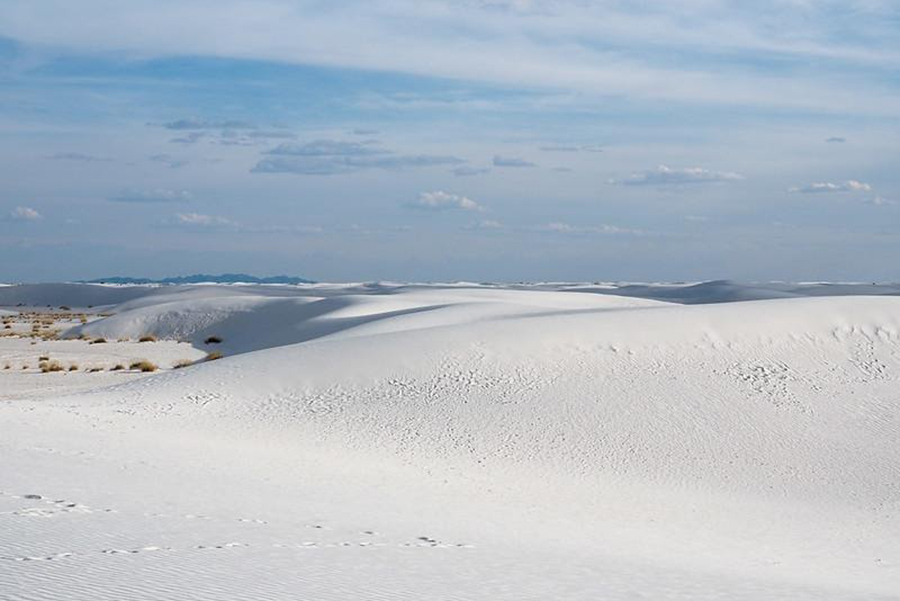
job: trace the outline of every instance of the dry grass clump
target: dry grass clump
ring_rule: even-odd
[[[38,357],[38,360],[42,362],[45,361],[49,361],[50,357],[46,355],[45,355]]]
[[[109,371],[118,371],[125,370],[125,366],[121,364],[118,364],[109,369],[111,370]]]
[[[179,369],[183,368],[188,367],[194,364],[195,361],[184,359],[175,362],[172,369]]]
[[[12,369],[11,368],[10,364],[5,364],[3,369],[6,370]]]
[[[58,372],[63,371],[62,365],[57,361],[43,361],[39,364],[39,368],[42,373]]]
[[[207,338],[206,338],[204,342],[204,343],[208,345],[211,344],[219,344],[222,342],[222,338],[221,338],[217,336],[211,336]]]
[[[155,364],[149,361],[144,360],[134,362],[130,365],[130,369],[134,370],[138,370],[142,372],[155,372],[158,368]]]
[[[72,372],[73,371],[77,371],[79,368],[77,364],[71,364],[68,369],[68,371]]]
[[[94,339],[88,344],[98,344],[107,343],[106,339],[102,337],[99,337]]]
[[[104,371],[104,368],[102,367],[95,367],[87,370],[89,374],[90,373],[95,373]]]
[[[142,343],[147,342],[156,342],[158,338],[154,335],[144,335],[144,336],[139,337],[138,342]]]
[[[221,352],[215,351],[208,353],[204,360],[207,361],[212,361],[220,359],[224,356]]]

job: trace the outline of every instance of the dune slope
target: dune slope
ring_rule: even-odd
[[[204,299],[140,301],[86,327],[113,332],[156,327],[198,338],[216,329],[229,349],[227,358],[85,394],[1,404],[4,489],[0,493],[3,551],[0,586],[18,598],[172,598],[213,598],[658,599],[893,599],[900,588],[900,386],[900,298],[863,296],[788,299],[691,306],[574,292],[407,288],[388,295],[331,294],[327,297],[275,298],[217,293]]]

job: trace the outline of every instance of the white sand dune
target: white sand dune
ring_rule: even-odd
[[[200,349],[209,335],[221,336],[225,358],[95,391],[1,402],[0,591],[16,599],[898,599],[900,579],[900,298],[889,296],[794,298],[692,306],[585,292],[485,287],[278,287],[167,287],[121,300],[109,316],[72,330],[111,337],[133,337],[146,333],[190,341]],[[38,303],[21,290],[11,297],[35,304],[78,304],[62,295]]]

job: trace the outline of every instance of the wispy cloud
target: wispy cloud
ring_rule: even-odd
[[[489,168],[479,168],[468,166],[463,165],[454,169],[452,172],[455,176],[461,177],[474,176],[485,174],[490,172],[492,170]]]
[[[654,170],[639,172],[635,173],[624,179],[613,179],[608,182],[614,184],[630,186],[657,185],[674,185],[737,181],[745,178],[739,173],[709,170],[699,167],[676,169],[661,165]]]
[[[538,149],[544,152],[568,152],[572,153],[583,152],[599,153],[603,152],[603,148],[597,145],[564,145],[550,145],[542,146]]]
[[[284,143],[264,153],[266,157],[259,161],[251,171],[255,173],[291,173],[305,175],[326,175],[343,174],[368,169],[396,169],[463,164],[465,160],[451,156],[419,154],[415,155],[398,154],[373,142],[362,142],[326,140],[317,140],[302,144],[294,144]]]
[[[493,158],[493,165],[496,167],[528,168],[537,166],[536,164],[521,158],[515,157],[506,157],[499,155],[495,155]]]
[[[846,142],[846,138],[842,137],[828,137],[830,138],[826,138],[825,142],[830,143],[844,143]]]
[[[111,158],[77,152],[61,152],[45,157],[46,158],[52,160],[83,162],[107,162],[112,160]]]
[[[277,0],[249,5],[243,0],[221,0],[215,3],[215,26],[197,16],[209,7],[198,1],[111,3],[100,0],[74,2],[6,2],[0,35],[30,44],[97,52],[128,52],[150,57],[181,55],[226,57],[342,67],[608,95],[712,103],[798,107],[855,112],[864,103],[866,110],[897,114],[896,95],[884,82],[867,81],[858,87],[847,75],[850,69],[892,68],[899,61],[896,4],[885,0],[854,0],[828,2],[761,0],[752,12],[734,2],[681,0],[647,6],[627,2],[562,0],[554,3],[489,1],[398,2],[391,0],[351,0],[322,7],[318,3]],[[168,122],[174,128],[223,127],[232,121],[194,118]],[[800,68],[814,59],[817,69]],[[769,61],[778,63],[778,69],[765,69]],[[672,61],[673,54],[689,59]]]
[[[441,211],[456,210],[481,212],[485,209],[476,202],[467,197],[440,191],[422,192],[417,199],[404,205],[408,208],[433,211]]]
[[[192,200],[193,196],[189,191],[163,188],[158,188],[149,190],[129,189],[125,189],[118,194],[110,197],[108,199],[115,202],[136,203],[155,203],[186,202]]]
[[[181,225],[218,228],[227,227],[235,227],[238,225],[236,222],[221,216],[193,213],[178,213],[175,217],[176,223]]]
[[[638,235],[644,233],[640,230],[625,228],[607,224],[583,226],[575,225],[559,222],[553,222],[537,229],[544,231],[562,234],[597,234],[610,235],[623,234]]]
[[[171,217],[164,220],[159,224],[163,226],[203,232],[227,232],[239,234],[274,234],[297,235],[312,235],[324,233],[324,229],[318,226],[296,225],[252,225],[243,223],[234,219],[218,215],[205,214],[193,213],[177,213]]]
[[[176,169],[184,166],[188,164],[187,160],[174,157],[168,154],[155,154],[148,157],[150,161],[164,165],[169,168]]]
[[[162,127],[172,130],[199,130],[222,129],[253,129],[257,127],[254,124],[239,120],[212,120],[197,118],[185,118],[167,122],[161,124]]]
[[[271,155],[304,156],[316,157],[335,156],[363,156],[383,154],[391,154],[388,150],[374,143],[330,140],[317,140],[300,144],[284,143],[264,153]]]
[[[18,221],[37,221],[42,219],[43,217],[40,212],[33,208],[22,206],[18,206],[9,212],[9,218]]]
[[[848,180],[841,183],[823,182],[813,183],[803,186],[790,188],[789,192],[809,194],[845,192],[869,192],[873,189],[869,184],[855,180]]]

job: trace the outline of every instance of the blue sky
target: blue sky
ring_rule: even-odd
[[[131,0],[11,0],[0,5],[0,280],[56,280],[120,274],[151,276],[223,271],[294,274],[321,280],[602,280],[787,279],[896,280],[900,246],[900,7],[894,2],[789,0],[748,3],[721,0],[627,1],[379,0],[332,2],[293,0]]]

